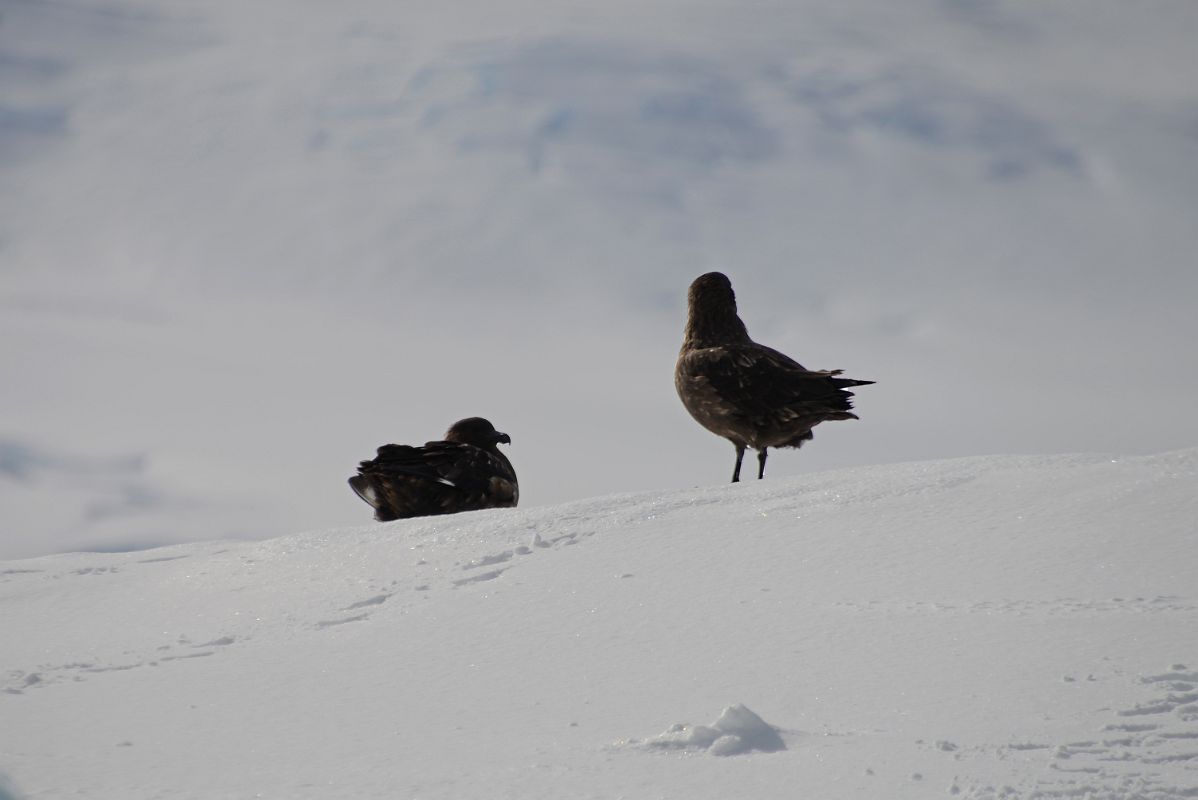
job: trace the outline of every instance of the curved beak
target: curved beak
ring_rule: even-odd
[[[496,431],[495,436],[495,442],[498,443],[511,444],[511,439],[509,435],[505,433]]]

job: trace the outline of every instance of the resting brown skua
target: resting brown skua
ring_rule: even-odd
[[[382,521],[517,505],[519,492],[516,474],[509,460],[496,446],[500,443],[510,444],[510,436],[496,430],[487,419],[473,417],[454,422],[442,440],[428,442],[422,446],[389,444],[378,447],[376,458],[361,462],[357,475],[349,479],[350,486],[361,498],[375,509],[375,519]]]

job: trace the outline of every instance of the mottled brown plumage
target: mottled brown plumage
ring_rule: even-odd
[[[782,353],[752,341],[737,313],[735,296],[727,276],[714,271],[699,277],[690,285],[688,318],[684,340],[675,369],[675,386],[684,405],[695,420],[710,431],[731,441],[736,449],[736,461],[732,481],[738,481],[745,448],[757,450],[759,463],[758,479],[763,477],[768,447],[798,447],[813,438],[812,428],[825,420],[858,419],[851,411],[853,394],[844,388],[874,383],[838,377],[842,371],[810,371]]]
[[[458,421],[446,432],[444,440],[431,441],[420,447],[405,445],[389,444],[379,447],[376,458],[361,462],[357,475],[349,479],[350,486],[361,498],[375,509],[375,518],[380,521],[421,516],[444,514],[495,507],[516,507],[518,500],[518,485],[515,472],[508,458],[496,448],[498,443],[511,443],[509,435],[497,431],[487,419],[473,417]]]

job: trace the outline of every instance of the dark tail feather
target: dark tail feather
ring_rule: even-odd
[[[869,385],[875,383],[874,381],[843,378],[839,377],[843,372],[843,370],[832,370],[818,371],[818,374],[828,377],[834,386],[841,388],[864,385]]]
[[[364,501],[373,507],[378,508],[378,500],[377,495],[366,476],[361,475],[357,475],[348,479],[348,483],[352,490]]]
[[[399,518],[386,503],[368,476],[357,475],[348,479],[348,483],[355,493],[364,501],[375,509],[375,519],[380,522],[392,521]]]

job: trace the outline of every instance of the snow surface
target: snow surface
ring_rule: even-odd
[[[119,554],[79,553],[0,563],[0,769],[14,798],[928,798],[1181,798],[1198,796],[1198,500],[1198,448],[1150,456],[987,457],[838,470],[791,478],[668,492],[617,495],[547,507],[490,511],[296,534],[259,542],[210,542]]]
[[[729,273],[751,334],[804,364],[878,382],[858,392],[859,422],[824,425],[804,452],[771,457],[771,479],[835,468],[993,453],[1156,452],[1198,445],[1198,313],[1198,3],[1193,0],[906,0],[605,0],[591,3],[547,0],[0,0],[0,559],[85,550],[119,551],[213,539],[258,539],[370,519],[344,481],[383,442],[424,443],[464,416],[484,415],[508,434],[525,505],[546,505],[623,491],[673,490],[727,479],[732,448],[696,425],[679,403],[672,382],[691,280],[710,269]]]

